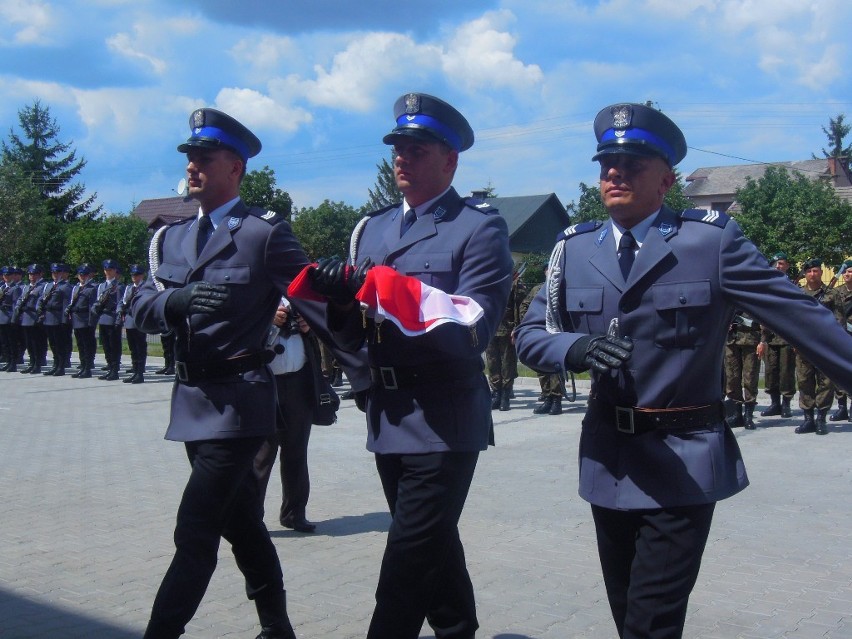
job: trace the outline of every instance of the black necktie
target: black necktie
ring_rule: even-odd
[[[628,276],[635,259],[634,249],[636,245],[635,241],[631,233],[627,230],[621,237],[618,248],[618,260],[625,282],[628,278]]]
[[[401,227],[400,237],[402,237],[413,224],[417,217],[415,209],[411,208],[406,211],[404,215],[403,220]]]
[[[197,255],[199,257],[213,231],[212,222],[207,214],[200,216],[198,223],[197,238]]]

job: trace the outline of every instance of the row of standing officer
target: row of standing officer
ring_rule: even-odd
[[[2,371],[63,377],[71,366],[72,334],[76,340],[80,359],[79,369],[71,377],[92,378],[97,347],[98,331],[107,364],[100,379],[117,381],[121,364],[122,344],[122,328],[125,329],[132,362],[131,373],[124,381],[130,383],[143,383],[147,352],[146,335],[138,330],[128,312],[132,301],[145,278],[146,267],[136,264],[130,266],[131,283],[123,287],[118,277],[120,269],[116,261],[109,258],[102,263],[105,279],[101,284],[94,281],[94,268],[85,262],[76,269],[78,283],[69,282],[70,268],[61,261],[50,265],[52,281],[46,281],[42,267],[32,263],[27,269],[29,283],[22,284],[23,269],[12,266],[2,267],[3,282],[0,286],[0,344],[2,348]],[[164,352],[168,363],[159,373],[169,374],[170,349],[164,338]],[[53,358],[53,366],[45,371],[48,346]],[[24,351],[28,356],[28,364],[19,370],[18,366],[23,363]]]
[[[765,386],[772,402],[760,415],[766,417],[779,416],[789,419],[792,415],[790,404],[798,384],[800,406],[804,414],[804,420],[796,429],[796,434],[815,433],[821,435],[828,434],[827,421],[848,421],[847,395],[768,326],[762,326],[747,313],[738,311],[730,327],[725,352],[726,405],[729,422],[734,426],[742,426],[748,429],[756,428],[753,415],[757,400],[760,360],[765,360]],[[852,293],[852,260],[845,261],[838,269],[838,274],[844,281],[834,289],[822,283],[822,261],[816,258],[804,261],[802,270],[805,280],[802,289],[833,312],[839,323],[849,331],[848,299]],[[787,254],[780,252],[771,256],[770,265],[785,274],[789,268]],[[828,418],[834,394],[838,402],[838,410]]]

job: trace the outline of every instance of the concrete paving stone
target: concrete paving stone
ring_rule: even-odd
[[[171,381],[161,376],[132,387],[113,383],[0,373],[0,638],[34,637],[128,639],[142,635],[156,590],[172,556],[175,512],[189,469],[182,445],[164,441]],[[752,486],[718,505],[701,573],[689,607],[684,636],[698,639],[852,637],[852,513],[852,471],[843,447],[852,425],[823,438],[795,436],[793,420],[770,420],[786,426],[735,432],[744,454]],[[587,385],[563,416],[532,417],[537,380],[519,380],[512,411],[493,413],[498,446],[482,453],[460,527],[475,588],[482,639],[610,639],[615,635],[601,578],[588,504],[577,498],[577,444]],[[278,481],[270,482],[266,518],[284,569],[291,611],[300,639],[362,639],[368,627],[389,518],[372,456],[366,453],[364,416],[344,400],[337,425],[313,429],[310,452],[312,492],[307,515],[320,526],[316,535],[300,535],[280,529],[276,517],[281,495]],[[242,579],[224,543],[219,565],[200,608],[186,635],[188,639],[253,638],[258,632],[255,608],[245,597]],[[420,637],[434,636],[426,626]]]

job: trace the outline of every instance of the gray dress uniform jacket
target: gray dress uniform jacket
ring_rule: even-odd
[[[400,237],[402,216],[401,205],[372,213],[360,233],[356,257],[357,265],[369,257],[376,265],[390,266],[444,292],[471,297],[483,308],[484,314],[473,330],[456,324],[447,324],[420,336],[407,337],[389,320],[377,326],[371,319],[365,329],[360,312],[355,312],[334,339],[345,348],[358,348],[366,340],[370,367],[440,367],[446,374],[443,381],[395,390],[386,389],[380,382],[372,385],[367,408],[368,430],[368,451],[385,454],[410,454],[452,451],[477,451],[485,449],[492,437],[490,391],[481,367],[482,355],[504,313],[512,281],[513,263],[509,249],[507,224],[492,206],[478,200],[464,200],[451,188]],[[475,360],[479,360],[480,374],[456,381],[450,379],[455,368]]]
[[[557,304],[564,332],[549,332],[546,327],[546,287],[537,295],[515,336],[520,360],[538,371],[552,372],[563,366],[567,351],[581,335],[607,333],[612,319],[618,319],[618,332],[634,341],[633,356],[616,376],[594,375],[591,396],[617,406],[662,409],[707,406],[722,399],[721,372],[726,335],[735,308],[742,308],[784,337],[843,387],[852,387],[852,340],[839,326],[830,312],[807,296],[767,262],[734,221],[724,214],[691,209],[679,214],[663,207],[649,230],[626,283],[620,272],[610,223],[585,223],[565,230]],[[616,431],[614,414],[590,410],[584,419],[580,443],[580,495],[592,504],[613,509],[642,509],[710,503],[733,495],[749,484],[735,436],[721,421],[690,432],[657,430],[635,436]],[[803,339],[802,325],[817,339]]]
[[[225,216],[208,241],[201,255],[196,259],[197,219],[193,218],[164,227],[151,241],[158,243],[160,263],[150,265],[152,273],[132,302],[131,311],[136,328],[147,333],[159,334],[176,329],[176,360],[190,362],[210,362],[262,351],[265,338],[282,294],[292,280],[308,262],[290,227],[282,217],[238,202]],[[251,371],[187,384],[176,380],[172,393],[171,412],[166,439],[181,441],[266,436],[275,431],[275,380],[265,365]],[[175,290],[190,282],[202,280],[228,286],[230,296],[226,306],[211,316],[195,315],[175,326],[170,325],[165,313],[166,302]],[[158,290],[154,280],[159,280],[166,289]]]
[[[90,280],[84,284],[78,283],[72,288],[70,305],[71,311],[71,321],[73,329],[79,329],[96,326],[97,319],[92,317],[91,308],[96,301],[97,293],[97,286],[94,281]]]
[[[20,326],[27,327],[37,326],[37,305],[40,298],[46,285],[46,281],[42,279],[34,284],[27,284],[23,286],[21,294],[16,304],[20,306],[19,317]]]
[[[73,289],[73,286],[66,280],[61,280],[56,283],[52,282],[46,285],[42,295],[45,298],[50,297],[43,303],[44,311],[44,320],[43,324],[46,326],[56,326],[69,323],[64,311],[70,302]]]

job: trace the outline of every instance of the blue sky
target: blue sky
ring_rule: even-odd
[[[3,139],[18,126],[17,112],[37,99],[50,108],[66,141],[88,162],[80,180],[108,212],[123,213],[143,199],[172,196],[186,163],[175,147],[189,136],[188,115],[196,107],[213,106],[237,116],[261,138],[264,148],[248,169],[272,168],[297,207],[315,206],[325,199],[361,206],[376,180],[376,164],[390,155],[380,138],[393,127],[392,104],[401,93],[420,91],[440,96],[464,112],[477,134],[474,147],[462,155],[455,183],[461,194],[490,184],[502,196],[556,193],[565,204],[578,198],[578,182],[597,183],[592,122],[599,109],[614,102],[652,100],[683,128],[690,149],[680,168],[684,176],[701,166],[807,159],[828,145],[822,127],[841,112],[852,122],[852,51],[847,26],[852,23],[852,3],[844,0],[435,0],[423,4],[380,0],[0,0],[0,123]]]

